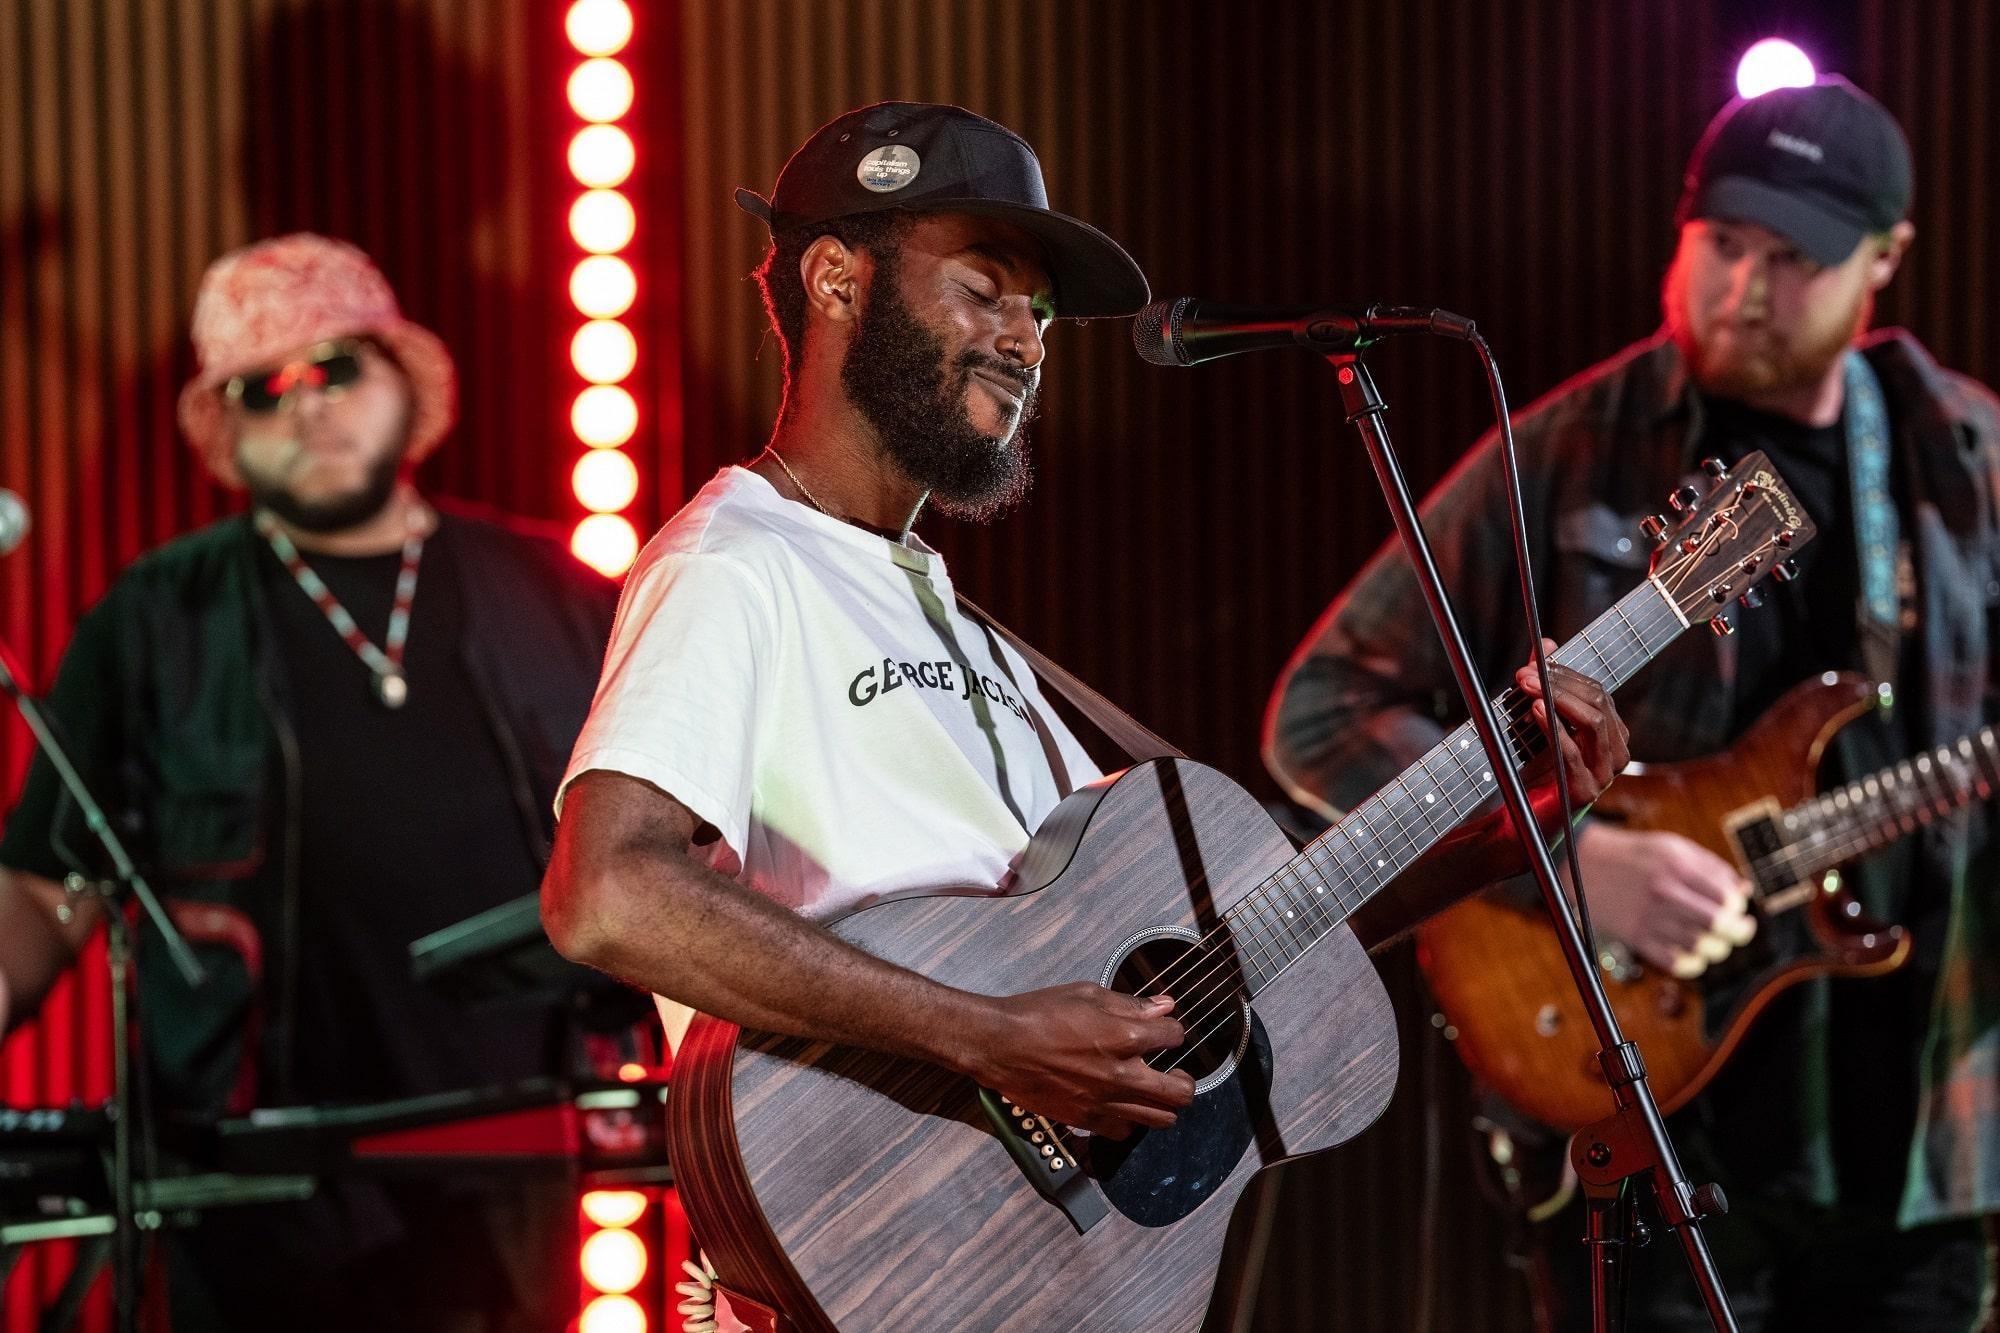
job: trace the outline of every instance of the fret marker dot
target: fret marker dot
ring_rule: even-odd
[[[1436,800],[1435,793],[1427,793],[1424,799],[1427,804],[1434,804]]]
[[[1382,867],[1386,866],[1386,860],[1378,858],[1376,863],[1378,867]]]
[[[1490,771],[1482,772],[1482,781],[1488,782],[1492,781],[1492,774]]]

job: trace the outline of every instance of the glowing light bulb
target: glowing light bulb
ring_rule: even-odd
[[[572,72],[567,85],[568,100],[576,114],[587,121],[604,122],[618,119],[631,108],[634,97],[634,83],[630,72],[618,60],[600,57],[584,61]]]
[[[578,1333],[647,1333],[647,1320],[644,1311],[637,1302],[624,1295],[604,1295],[590,1302],[578,1320]]]
[[[609,513],[627,508],[636,496],[638,488],[637,470],[629,456],[618,449],[593,449],[578,461],[572,472],[573,492],[586,509],[599,513]]]
[[[614,320],[594,320],[580,327],[571,342],[572,365],[583,378],[597,384],[615,383],[630,375],[636,364],[637,344],[634,336],[626,326]]]
[[[621,50],[630,40],[633,29],[633,15],[625,0],[578,0],[569,8],[565,21],[565,31],[572,45],[583,54],[591,56],[609,56]]]
[[[1778,88],[1811,86],[1815,82],[1816,74],[1812,61],[1802,49],[1792,42],[1779,38],[1767,38],[1754,43],[1740,59],[1736,73],[1736,84],[1739,96],[1753,98]]]
[[[638,551],[637,535],[630,522],[622,516],[613,514],[592,514],[581,521],[573,532],[571,543],[572,554],[578,559],[608,577],[617,577],[629,569]]]
[[[569,222],[572,237],[582,249],[595,253],[606,253],[624,248],[632,239],[636,229],[636,215],[632,204],[618,191],[606,189],[592,189],[580,196],[570,209]]]
[[[624,444],[635,433],[637,422],[637,405],[629,392],[615,385],[595,385],[582,391],[573,404],[571,422],[577,437],[586,444],[596,447],[612,447]]]
[[[567,154],[568,165],[576,179],[586,186],[598,188],[618,186],[630,177],[635,165],[636,152],[633,142],[625,131],[615,125],[595,124],[584,127],[572,138]]]
[[[590,1221],[600,1227],[613,1228],[629,1228],[645,1213],[648,1199],[642,1192],[629,1190],[593,1190],[584,1194],[581,1203],[583,1213]]]
[[[580,312],[595,319],[609,319],[625,314],[636,298],[636,277],[630,265],[622,258],[606,255],[592,255],[579,262],[573,271],[570,283],[571,300]]]
[[[648,1263],[644,1244],[632,1231],[621,1229],[606,1229],[593,1234],[582,1246],[579,1261],[584,1278],[594,1289],[614,1295],[629,1292],[643,1279]]]

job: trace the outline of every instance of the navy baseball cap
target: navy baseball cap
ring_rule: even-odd
[[[1844,78],[1826,75],[1810,86],[1776,89],[1753,98],[1732,100],[1712,121],[1690,160],[1676,222],[1707,218],[1754,222],[1782,235],[1818,264],[1835,265],[1849,258],[1864,235],[1885,231],[1906,217],[1913,190],[1912,155],[1899,125],[1882,105]]]
[[[736,190],[736,202],[776,233],[879,211],[956,212],[997,218],[1015,224],[1035,237],[1045,250],[1059,319],[1130,315],[1148,303],[1151,293],[1141,268],[1114,240],[1089,224],[1050,209],[1038,159],[1025,140],[1002,125],[956,106],[886,101],[848,112],[817,130],[787,161],[768,200],[747,189]]]

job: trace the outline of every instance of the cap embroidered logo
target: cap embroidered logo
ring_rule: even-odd
[[[857,178],[864,188],[877,193],[887,193],[901,189],[914,181],[921,167],[921,159],[915,151],[903,145],[889,145],[873,150],[862,158],[857,169]]]
[[[1815,162],[1822,162],[1825,156],[1824,149],[1819,145],[1774,128],[1766,141],[1772,146]]]

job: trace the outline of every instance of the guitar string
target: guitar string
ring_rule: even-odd
[[[1175,1068],[1201,1043],[1232,1021],[1243,997],[1242,988],[1225,975],[1220,988],[1201,989],[1200,983],[1208,981],[1219,972],[1228,970],[1230,959],[1220,947],[1212,951],[1217,960],[1195,982],[1196,988],[1188,992],[1190,1002],[1182,1011],[1188,1016],[1183,1019],[1183,1030],[1190,1034],[1183,1046],[1184,1054],[1164,1068],[1162,1073]],[[1457,760],[1448,744],[1442,743],[1411,769],[1421,768],[1435,780],[1438,776],[1431,766],[1440,755],[1451,760],[1457,783],[1438,783],[1438,794],[1446,795],[1453,818],[1442,829],[1423,812],[1429,807],[1418,804],[1407,788],[1406,775],[1391,782],[1385,790],[1402,785],[1413,809],[1423,816],[1424,832],[1434,839],[1448,833],[1469,810],[1487,799],[1485,792],[1486,778],[1473,779],[1470,774]],[[1434,843],[1421,843],[1410,832],[1417,824],[1392,812],[1393,823],[1385,832],[1402,834],[1405,849],[1391,848],[1384,839],[1384,827],[1368,821],[1365,810],[1381,797],[1379,793],[1338,824],[1335,831],[1344,831],[1346,826],[1358,819],[1374,836],[1378,850],[1389,852],[1398,863],[1380,878],[1384,880],[1393,879]],[[1533,700],[1520,691],[1511,689],[1503,695],[1509,715],[1508,739],[1517,763],[1532,757],[1535,751],[1532,747],[1523,747],[1522,742],[1545,738],[1545,733],[1538,729],[1518,737],[1514,733],[1514,727],[1527,718]],[[1297,878],[1296,860],[1308,860],[1321,875],[1326,875],[1326,867],[1311,856],[1317,842],[1292,862],[1281,868],[1228,915],[1233,919],[1244,905],[1251,903],[1253,898],[1268,899],[1265,888],[1274,881],[1281,881],[1288,872]],[[1634,635],[1640,651],[1632,655],[1626,650],[1617,650],[1621,661],[1615,666],[1593,642],[1589,645],[1614,679],[1635,663],[1641,664],[1653,654],[1646,649],[1643,637]],[[1327,932],[1307,937],[1303,947],[1292,958],[1286,958],[1277,971],[1259,985],[1259,990],[1275,979]],[[1365,889],[1358,903],[1350,904],[1336,892],[1336,900],[1342,903],[1344,909],[1341,916],[1332,920],[1328,928],[1344,919],[1373,893]],[[1457,809],[1458,798],[1475,791],[1481,792],[1479,799],[1463,811]],[[1669,612],[1663,616],[1655,616],[1647,628],[1656,629],[1678,619]],[[1272,924],[1272,919],[1265,913],[1261,918],[1253,915],[1247,924]],[[1216,1018],[1219,1012],[1222,1023],[1202,1031],[1202,1025]],[[1291,928],[1278,921],[1279,928],[1296,937]],[[1402,858],[1404,849],[1415,854],[1406,861]],[[1448,743],[1456,733],[1444,739]],[[1521,748],[1527,748],[1527,754],[1520,753]],[[1263,943],[1252,939],[1253,944]]]
[[[1979,760],[1947,745],[1927,752],[1919,758],[1931,761],[1952,785],[1925,791],[1926,782],[1911,759],[1893,767],[1908,785],[1902,789],[1922,798],[1916,807],[1892,805],[1885,816],[1868,817],[1865,826],[1851,828],[1823,841],[1799,841],[1750,862],[1756,876],[1790,862],[1789,868],[1782,870],[1794,885],[1871,850],[1887,845],[1954,813],[1973,801],[1989,799],[1996,789],[1995,781],[1979,772]],[[1801,809],[1807,819],[1830,821],[1845,817],[1845,812],[1832,804],[1836,796],[1853,791],[1856,783],[1807,802]],[[1970,782],[1957,781],[1960,763],[1971,771]],[[1878,798],[1885,804],[1895,802],[1900,790]],[[1977,748],[1973,737],[1965,737],[1959,745]],[[1991,748],[1991,735],[1981,732],[1987,747]]]
[[[1194,1053],[1201,1044],[1234,1021],[1237,1010],[1241,1008],[1241,1001],[1249,997],[1230,979],[1224,976],[1222,985],[1219,989],[1220,993],[1203,996],[1186,1011],[1192,1015],[1197,1014],[1201,1016],[1183,1020],[1183,1029],[1186,1036],[1181,1048],[1182,1054],[1161,1071],[1168,1072],[1176,1068]],[[1644,637],[1634,633],[1634,639],[1641,651],[1630,659],[1638,664],[1631,667],[1635,672],[1638,665],[1642,665],[1654,655],[1654,651],[1646,650]],[[1246,897],[1246,902],[1250,896],[1264,897],[1271,882],[1280,878],[1286,869],[1290,869],[1299,858],[1295,858],[1294,862],[1289,862],[1276,873]],[[1266,988],[1294,963],[1305,954],[1303,948],[1296,956],[1285,961],[1280,967],[1277,973],[1262,982],[1259,986],[1259,990]],[[1705,546],[1719,539],[1720,525],[1719,520],[1711,520],[1710,534],[1701,540],[1696,552],[1690,552],[1691,555],[1698,554],[1701,546]],[[1680,588],[1684,588],[1688,582],[1693,566],[1697,561],[1690,561],[1678,573],[1671,576]],[[1589,628],[1578,637],[1598,656],[1600,661],[1609,666],[1609,660],[1593,641],[1588,638]],[[1425,849],[1417,846],[1415,839],[1409,837],[1408,830],[1409,825],[1403,822],[1398,815],[1397,820],[1397,831],[1402,832],[1412,848],[1420,856]],[[1219,970],[1227,967],[1229,960],[1218,947],[1214,952],[1220,957],[1220,962],[1209,969],[1203,978],[1212,977]],[[1669,591],[1668,601],[1670,606],[1669,619],[1678,620],[1682,618],[1678,613],[1678,603]],[[1752,549],[1752,555],[1761,555],[1774,547],[1776,542],[1767,541]],[[1434,779],[1436,774],[1430,772],[1431,755],[1427,753],[1426,758],[1416,767],[1423,767]],[[1408,866],[1406,865],[1397,867],[1395,871],[1385,878],[1392,879]],[[1309,939],[1305,947],[1309,949],[1322,936]],[[1404,779],[1399,776],[1390,786],[1402,785]],[[1374,890],[1364,891],[1362,899],[1364,903]],[[1308,848],[1306,852],[1301,854],[1302,858],[1308,859],[1312,848]],[[1204,1022],[1209,1024],[1208,1028],[1197,1031]],[[1610,673],[1613,677],[1618,677],[1619,673],[1615,670]],[[1235,915],[1234,908],[1225,920]],[[1318,846],[1322,839],[1316,841],[1314,847]],[[1661,585],[1668,580],[1658,580]],[[1526,696],[1521,696],[1522,700],[1526,702]],[[1357,808],[1357,813],[1366,806],[1362,807]],[[1433,824],[1432,831],[1438,832]],[[1440,747],[1432,747],[1435,752]],[[1342,820],[1343,825],[1350,821]],[[1626,619],[1621,613],[1620,619]],[[1316,865],[1315,869],[1324,869]],[[1151,1066],[1151,1059],[1146,1062]],[[1219,1017],[1219,1021],[1211,1021]],[[1239,902],[1239,908],[1244,905]],[[1461,776],[1464,771],[1460,769]],[[1426,823],[1431,822],[1426,818]],[[1377,798],[1371,798],[1371,802]]]

